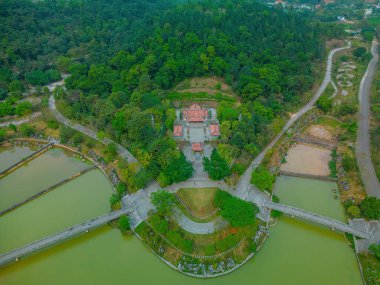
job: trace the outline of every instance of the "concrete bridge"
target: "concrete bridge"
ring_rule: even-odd
[[[329,227],[334,230],[337,230],[342,232],[349,233],[357,237],[365,239],[369,239],[371,234],[368,232],[361,229],[327,217],[313,213],[294,207],[272,202],[267,200],[263,201],[262,205],[270,209],[279,211],[289,215],[293,216],[320,224]]]
[[[10,251],[4,254],[0,255],[0,267],[5,265],[16,261],[20,258],[33,253],[42,249],[56,244],[60,242],[78,235],[82,233],[98,227],[118,218],[123,215],[126,215],[133,210],[124,208],[123,209],[106,214],[96,218],[74,226],[57,233],[50,235],[39,240],[26,245],[16,249]]]

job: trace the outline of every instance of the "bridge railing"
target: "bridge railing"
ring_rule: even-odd
[[[96,227],[106,223],[119,217],[124,214],[127,214],[131,209],[120,209],[122,210],[115,211],[91,220],[76,225],[59,232],[49,235],[39,240],[13,250],[7,252],[7,253],[0,255],[0,265],[6,264],[17,258],[24,256],[36,251],[54,244],[61,241],[79,234],[85,231]]]
[[[317,214],[301,209],[286,205],[276,203],[269,201],[264,201],[263,206],[289,214],[294,215],[298,217],[308,219],[318,223],[326,226],[330,226],[336,229],[351,233],[362,238],[369,238],[369,233],[363,231],[348,224],[326,217]]]

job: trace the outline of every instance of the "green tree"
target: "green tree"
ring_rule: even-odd
[[[121,200],[120,196],[116,194],[112,194],[109,200],[110,204],[112,209],[120,209],[121,207],[120,200],[121,202]]]
[[[220,180],[222,179],[231,173],[230,169],[227,163],[219,154],[217,150],[218,149],[213,149],[210,160],[207,156],[203,158],[203,162],[204,170],[208,172],[209,176],[212,180]]]
[[[370,251],[375,255],[378,260],[380,260],[380,244],[372,244],[369,248]]]
[[[327,112],[331,110],[333,103],[332,99],[330,99],[328,95],[322,95],[316,102],[317,107],[321,110],[326,113]]]
[[[361,214],[360,209],[358,206],[354,205],[353,205],[349,207],[348,207],[347,211],[348,215],[354,218],[360,218]]]
[[[126,185],[124,183],[120,182],[119,182],[116,187],[117,194],[121,197],[125,194],[127,189],[126,190]]]
[[[0,143],[4,141],[5,141],[6,137],[6,129],[2,128],[0,128]]]
[[[36,129],[34,127],[27,124],[22,124],[20,127],[20,132],[21,132],[23,136],[28,137],[32,136],[33,135],[36,133]]]
[[[25,88],[23,84],[20,80],[13,80],[8,86],[8,92],[13,92],[17,91],[22,92],[26,89]]]
[[[152,203],[156,208],[159,214],[165,215],[166,214],[170,213],[173,206],[174,206],[175,200],[174,195],[164,190],[160,190],[153,193],[152,192],[151,199]]]
[[[215,196],[214,204],[220,209],[221,216],[227,220],[232,226],[236,227],[240,227],[252,224],[254,224],[256,215],[259,211],[257,206],[249,202],[247,202],[235,197],[228,193],[224,191],[218,190]]]
[[[358,58],[362,57],[366,52],[367,51],[365,47],[360,47],[356,48],[353,52],[353,55]]]
[[[261,190],[264,191],[264,190],[269,191],[271,192],[275,181],[275,176],[263,167],[261,166],[257,168],[252,172],[251,180],[250,182],[255,185]]]
[[[122,215],[124,216],[120,216],[118,220],[118,225],[122,233],[125,233],[131,229],[129,218],[130,217],[126,216]]]
[[[170,159],[168,164],[166,168],[162,171],[161,176],[160,182],[161,187],[165,187],[166,186],[173,183],[177,183],[189,179],[193,174],[194,168],[193,170],[192,163],[188,161],[187,162],[185,155],[181,152],[178,158],[174,158]]]
[[[360,204],[360,209],[364,217],[368,219],[372,219],[376,220],[380,219],[380,199],[378,199],[375,197],[366,197]]]

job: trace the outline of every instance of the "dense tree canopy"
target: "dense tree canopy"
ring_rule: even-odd
[[[301,102],[301,97],[314,83],[312,63],[325,55],[323,41],[327,31],[316,15],[310,12],[266,6],[250,0],[207,1],[143,0],[137,1],[125,0],[17,1],[5,0],[0,3],[0,35],[2,39],[0,46],[0,98],[5,98],[15,92],[22,92],[27,84],[42,85],[60,78],[60,71],[71,74],[65,81],[67,92],[63,89],[57,91],[58,106],[65,116],[82,122],[105,132],[130,149],[144,167],[130,182],[127,187],[142,188],[150,178],[159,178],[163,185],[191,177],[190,165],[184,160],[171,137],[175,116],[174,105],[168,99],[168,90],[183,80],[195,76],[222,76],[240,98],[241,102],[238,106],[222,101],[218,108],[218,117],[221,122],[222,140],[231,155],[255,156],[281,126],[281,118],[290,109]],[[0,113],[13,114],[15,110],[12,104],[1,104]],[[183,166],[183,172],[173,170],[179,165]],[[228,175],[226,170],[220,177]]]
[[[216,194],[215,199],[215,204],[221,211],[221,216],[227,220],[231,225],[235,227],[240,226],[244,226],[252,224],[255,222],[255,218],[258,211],[257,206],[249,202],[244,201],[235,197],[228,193],[224,191],[219,190]]]
[[[218,149],[213,149],[210,159],[207,157],[203,157],[203,162],[204,170],[208,172],[209,176],[212,180],[220,180],[230,174],[230,169],[227,163],[219,154],[217,150]]]

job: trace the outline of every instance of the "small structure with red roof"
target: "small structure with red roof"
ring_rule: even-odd
[[[201,143],[193,143],[192,146],[192,151],[195,152],[199,152],[203,151],[203,147]]]
[[[173,135],[176,137],[182,137],[183,135],[183,126],[181,125],[175,125],[174,128]]]
[[[220,131],[219,124],[213,123],[214,124],[210,124],[210,135],[213,136],[218,136],[220,135]]]

